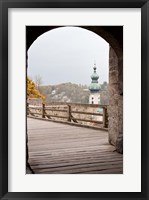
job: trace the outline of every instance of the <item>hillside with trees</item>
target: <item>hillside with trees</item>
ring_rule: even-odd
[[[46,96],[46,103],[57,102],[63,102],[80,103],[88,103],[89,93],[87,86],[83,85],[79,85],[70,83],[64,83],[56,85],[40,86],[39,89],[40,93]]]
[[[90,90],[89,92],[88,87],[87,85],[75,84],[68,82],[70,83],[64,83],[56,85],[38,86],[39,91],[42,95],[46,97],[45,101],[46,103],[57,102],[64,102],[69,103],[67,102],[76,103],[88,104],[89,100]],[[108,86],[107,82],[104,82],[104,83],[100,85],[101,91],[101,104],[107,104],[109,103],[108,92]]]

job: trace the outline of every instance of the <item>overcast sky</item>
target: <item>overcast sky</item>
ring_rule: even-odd
[[[68,82],[80,84],[85,84],[89,85],[91,81],[90,77],[93,72],[94,61],[96,62],[97,72],[99,76],[99,83],[103,83],[103,81],[108,81],[108,75],[109,65],[108,67],[109,59],[109,44],[103,39],[96,34],[88,30],[77,27],[63,27],[54,29],[45,33],[39,37],[37,39],[31,46],[28,51],[28,76],[34,80],[36,76],[40,75],[42,78],[42,84],[46,85],[50,84],[51,85]]]

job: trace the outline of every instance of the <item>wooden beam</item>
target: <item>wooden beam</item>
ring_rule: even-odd
[[[103,116],[103,114],[97,113],[88,112],[78,111],[71,111],[71,113],[75,113],[82,114],[90,115]]]
[[[57,115],[45,114],[45,116],[49,117],[62,118],[69,118],[66,116],[61,116]]]
[[[92,120],[83,119],[79,118],[74,118],[78,121],[80,121],[91,122],[100,124],[104,124],[103,123],[102,121]]]
[[[71,123],[71,106],[69,105],[67,105],[67,112],[68,118],[67,116],[67,121],[70,121]]]
[[[63,112],[67,112],[67,110],[58,109],[46,108],[45,109],[45,110],[50,111]]]
[[[108,117],[107,108],[104,108],[103,111],[103,126],[104,128],[108,128]]]
[[[45,105],[46,104],[42,103],[42,118],[45,118]]]

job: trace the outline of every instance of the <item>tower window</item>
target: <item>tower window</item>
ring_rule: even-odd
[[[94,99],[94,97],[91,98]]]
[[[94,104],[94,101],[92,101],[92,104]]]

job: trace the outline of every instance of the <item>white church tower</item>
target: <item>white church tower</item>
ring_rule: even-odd
[[[92,75],[91,76],[92,81],[90,85],[89,86],[90,93],[89,100],[89,104],[100,104],[100,87],[98,83],[99,76],[98,75],[96,72],[96,65],[94,62],[94,68],[93,66],[94,71]]]

